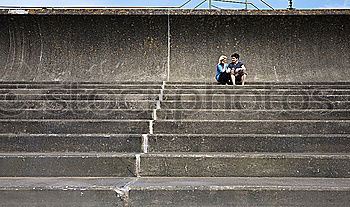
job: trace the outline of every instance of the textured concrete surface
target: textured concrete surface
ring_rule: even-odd
[[[159,10],[159,13],[146,10],[135,11],[135,15],[129,10],[114,11],[110,10],[35,10],[30,13],[38,15],[0,15],[0,24],[4,26],[0,28],[0,62],[4,64],[0,67],[1,80],[91,81],[153,81],[166,80],[169,68],[171,81],[200,81],[213,82],[218,57],[223,54],[228,56],[234,52],[240,53],[242,61],[246,63],[250,81],[272,81],[276,82],[311,81],[319,82],[332,81],[347,81],[350,76],[348,69],[350,65],[350,47],[348,39],[350,29],[347,24],[350,20],[349,10],[271,11],[175,11]],[[168,49],[170,49],[170,67],[168,67]],[[48,14],[66,14],[64,15],[46,15]],[[170,48],[167,47],[170,40]]]
[[[262,110],[266,109],[279,110],[314,110],[327,109],[331,110],[342,109],[350,109],[350,101],[332,101],[328,100],[312,101],[305,101],[301,102],[296,100],[292,101],[285,100],[285,101],[275,101],[253,100],[249,101],[249,98],[245,98],[245,100],[234,100],[222,101],[218,101],[214,99],[210,101],[205,101],[205,100],[197,102],[189,101],[162,101],[161,105],[163,109],[195,109],[217,109],[221,110],[225,109],[238,110],[236,109],[251,110]]]
[[[265,120],[184,120],[176,121],[176,122],[169,120],[158,120],[154,122],[154,133],[157,134],[232,134],[335,134],[333,133],[342,134],[350,134],[350,120],[273,120],[267,119]]]
[[[151,100],[140,101],[118,100],[63,100],[65,101],[59,100],[0,100],[0,109],[2,114],[10,116],[19,114],[19,110],[23,109],[24,110],[28,109],[37,110],[60,110],[64,111],[85,110],[108,110],[122,109],[126,110],[133,109],[152,109],[156,108],[156,102]]]
[[[213,81],[215,70],[215,66],[220,55],[224,54],[228,56],[235,52],[241,53],[241,61],[245,63],[248,69],[249,81],[345,81],[349,80],[350,55],[348,37],[350,33],[350,29],[347,25],[350,20],[350,16],[175,16],[171,18],[172,32],[172,63],[171,80],[178,81],[184,80],[191,81]],[[196,27],[190,27],[196,21]],[[325,70],[333,71],[328,74]]]
[[[214,102],[219,101],[224,101],[228,102],[237,101],[249,101],[254,103],[256,101],[282,101],[287,102],[294,101],[298,101],[302,103],[304,102],[306,103],[310,101],[350,101],[350,95],[338,95],[308,94],[301,94],[303,95],[298,94],[294,95],[295,94],[281,94],[277,95],[261,94],[246,94],[248,95],[241,94],[237,95],[231,94],[225,94],[218,92],[218,94],[207,94],[209,95],[203,94],[164,94],[164,100],[193,101],[210,101]],[[24,97],[17,95],[21,99]],[[65,99],[64,97],[61,98]]]
[[[66,81],[140,81],[157,81],[165,78],[164,69],[167,59],[167,16],[157,16],[13,16],[1,15],[0,20],[0,38],[1,42],[0,51],[0,61],[2,65],[0,70],[1,80],[51,81],[55,80]]]
[[[318,177],[341,178],[350,178],[350,154],[313,154],[301,153],[297,154],[289,153],[180,153],[153,153],[141,155],[141,165],[140,176],[171,177]]]
[[[43,110],[22,109],[18,110],[10,110],[9,112],[14,114],[13,116],[9,115],[0,117],[0,119],[4,119],[8,118],[15,119],[63,119],[61,118],[68,119],[77,119],[96,120],[100,119],[105,120],[109,119],[114,120],[148,120],[152,119],[153,110],[142,110],[112,109],[108,110],[108,109],[93,110],[89,109],[77,110],[71,109]]]
[[[135,155],[131,153],[86,153],[10,153],[0,153],[0,165],[5,167],[0,168],[0,177],[136,177]]]
[[[39,120],[41,119],[33,120],[0,120],[0,133],[7,134],[62,134],[128,134],[126,133],[135,134],[141,134],[149,132],[149,121],[125,120],[66,120],[62,119],[58,120]]]
[[[193,109],[191,110],[161,110],[157,111],[157,119],[174,120],[266,120],[266,116],[267,117],[272,120],[332,120],[350,120],[350,110],[289,110],[291,111],[283,110],[197,110]]]
[[[130,198],[129,205],[132,206],[153,206],[151,207],[170,206],[174,207],[180,206],[217,207],[238,206],[236,207],[247,206],[251,207],[260,206],[284,206],[312,206],[319,207],[338,206],[342,207],[348,206],[349,200],[349,179],[314,179],[292,178],[211,178],[205,178],[142,178],[130,186],[131,189],[129,194]]]
[[[95,135],[91,134],[79,135],[61,135],[55,134],[29,135],[0,134],[0,152],[70,152],[137,152],[141,152],[142,139],[142,135],[115,134]]]
[[[37,206],[64,207],[68,206],[77,207],[123,207],[124,203],[121,197],[117,197],[118,193],[116,191],[126,185],[132,179],[124,178],[11,178],[7,179],[1,178],[0,193],[0,206],[4,207]]]
[[[82,8],[78,9],[73,7],[68,9],[60,8],[55,7],[55,9],[49,8],[26,8],[24,7],[20,9],[0,9],[0,14],[4,14],[15,15],[16,11],[21,12],[28,12],[28,14],[45,15],[111,15],[169,15],[167,14],[174,15],[350,15],[350,9],[320,9],[298,10],[224,10],[226,9],[219,10],[215,9],[211,10],[207,9],[197,9],[193,10],[189,9],[176,9],[172,10],[164,9],[143,9],[113,8]]]
[[[324,207],[333,206],[347,206],[349,202],[349,189],[350,191],[349,179],[287,178],[251,178],[246,177],[230,178],[149,178],[108,178],[104,177],[94,178],[0,178],[0,206],[53,206],[57,207],[66,206],[86,206],[90,207],[95,206],[157,206],[270,206],[320,206]]]
[[[149,148],[149,152],[228,152],[280,152],[303,153],[350,153],[350,135],[340,135],[336,134],[330,135],[308,135],[304,134],[296,135],[276,135],[246,134],[220,135],[192,135],[194,134],[184,135],[175,134],[173,135],[149,135],[148,142]]]

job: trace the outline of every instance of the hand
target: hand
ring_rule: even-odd
[[[227,68],[226,73],[230,73],[231,71],[232,70],[228,69]]]

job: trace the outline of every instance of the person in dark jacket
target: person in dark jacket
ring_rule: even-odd
[[[243,62],[239,61],[240,56],[236,53],[235,52],[232,56],[231,54],[232,61],[228,66],[228,67],[231,71],[231,76],[232,82],[235,86],[236,82],[238,84],[244,85],[247,79],[246,67],[245,66]]]

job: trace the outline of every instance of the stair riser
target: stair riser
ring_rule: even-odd
[[[216,90],[218,91],[231,89],[232,90],[262,89],[281,90],[279,89],[287,90],[285,89],[294,90],[321,90],[326,89],[324,90],[337,89],[350,89],[350,85],[262,85],[245,85],[244,87],[240,86],[222,85],[205,85],[201,84],[203,85],[165,85],[165,89],[173,90],[176,89],[191,90],[195,89],[206,90]]]
[[[273,101],[277,101],[288,102],[297,101],[303,103],[307,103],[311,101],[321,101],[325,102],[338,101],[350,101],[350,96],[340,95],[325,96],[321,95],[317,96],[309,95],[279,95],[279,96],[259,94],[255,95],[202,95],[200,94],[196,95],[190,94],[192,95],[164,95],[164,100],[188,101],[201,102],[206,101],[211,102],[215,102],[219,101],[228,103],[233,102],[248,101],[252,102],[259,101],[267,101],[265,102]]]
[[[251,207],[266,206],[297,206],[320,207],[327,207],[331,206],[346,207],[350,201],[350,191],[320,191],[300,190],[296,191],[292,190],[262,190],[258,188],[254,190],[214,190],[200,190],[196,189],[190,190],[130,190],[130,201],[129,206],[158,207],[164,207],[162,206],[173,207],[187,206],[196,207],[236,207],[247,206]]]
[[[262,110],[267,109],[284,110],[307,109],[350,109],[350,102],[334,102],[330,101],[320,102],[291,102],[285,101],[281,102],[263,101],[254,101],[250,102],[246,101],[225,101],[227,102],[206,101],[190,102],[184,101],[168,102],[166,101],[161,103],[161,108],[164,109],[238,109],[253,110],[257,110],[261,109]]]
[[[332,158],[328,157],[324,158],[320,157],[304,157],[290,156],[286,157],[282,156],[278,157],[260,156],[261,157],[247,156],[235,156],[225,157],[188,156],[178,156],[174,155],[164,156],[148,154],[141,156],[141,176],[172,177],[318,177],[341,178],[350,178],[350,158]]]
[[[92,119],[96,120],[100,119],[123,120],[151,120],[152,116],[153,110],[146,110],[148,111],[140,110],[120,110],[116,111],[110,110],[53,110],[9,110],[8,113],[4,112],[0,119],[10,119],[8,118],[15,119]]]
[[[52,121],[0,121],[0,133],[7,134],[68,134],[147,134],[149,131],[149,122],[147,121],[130,122],[124,121],[98,121],[94,122],[86,121],[70,121],[54,120]]]
[[[251,110],[239,111],[210,111],[172,110],[165,110],[157,111],[157,119],[176,120],[240,120],[266,120],[267,117],[272,120],[325,120],[350,120],[350,111],[331,111],[333,110],[325,111],[311,111],[306,109],[303,111],[292,111],[294,110],[286,111],[255,111]]]
[[[174,135],[149,135],[148,142],[149,147],[148,152],[262,152],[271,153],[275,152],[296,153],[350,153],[350,137],[331,137],[333,136],[325,137],[302,137],[298,136],[268,137],[250,135],[252,136],[224,136],[216,135],[210,136],[190,135],[186,136]]]
[[[95,152],[126,152],[130,153],[135,152],[141,152],[142,146],[142,136],[140,135],[130,136],[132,135],[118,136],[108,136],[104,137],[94,136],[49,136],[10,136],[2,135],[0,138],[0,152],[4,153],[9,152],[37,152],[41,153],[48,152]]]
[[[200,95],[214,95],[212,94],[219,95],[221,94],[226,95],[258,95],[262,96],[273,95],[282,95],[286,96],[291,95],[306,95],[304,96],[313,95],[315,96],[320,95],[348,95],[350,94],[350,90],[325,90],[315,89],[293,90],[289,89],[283,90],[268,89],[260,90],[251,89],[246,90],[224,89],[211,90],[207,89],[201,90],[197,90],[187,89],[183,90],[177,89],[173,89],[175,90],[164,90],[164,94],[167,95],[171,95],[175,94],[179,95],[183,94]]]
[[[39,95],[27,94],[29,95],[22,94],[16,95],[18,94],[11,94],[9,95],[0,95],[0,100],[57,100],[88,100],[92,101],[97,100],[110,100],[121,101],[142,100],[156,100],[160,97],[159,96],[158,94],[136,94],[132,95],[128,94],[93,94],[87,95],[89,94],[70,95],[66,94],[67,95],[55,94]]]
[[[141,85],[115,84],[0,84],[0,90],[12,90],[21,89],[19,90],[29,89],[27,90],[33,89],[38,90],[36,89],[49,90],[68,90],[77,89],[81,90],[88,89],[102,89],[106,90],[127,89],[161,89],[161,84],[156,85],[154,84]],[[339,88],[342,89],[347,89],[345,88]]]
[[[83,110],[106,109],[152,109],[156,108],[156,101],[129,101],[125,100],[105,101],[97,101],[93,100],[91,101],[65,100],[67,101],[61,100],[57,100],[47,101],[43,100],[31,101],[17,100],[19,101],[0,101],[0,109],[2,113],[7,112],[11,114],[11,110],[12,111],[23,109],[30,109],[53,110],[60,109],[65,110]]]
[[[7,94],[10,95],[23,95],[34,94],[32,95],[42,94],[46,95],[50,94],[55,95],[59,94],[70,95],[81,95],[79,94],[85,95],[106,94],[110,95],[117,94],[158,94],[160,93],[160,89],[130,89],[126,88],[126,89],[91,89],[92,90],[86,89],[12,89],[10,90],[0,89],[0,95],[2,96]]]
[[[112,157],[95,156],[93,157],[85,156],[76,156],[72,157],[62,156],[32,156],[30,157],[26,156],[12,157],[0,156],[0,162],[1,166],[5,166],[0,168],[0,176],[3,177],[136,177],[135,156]]]
[[[91,190],[67,189],[65,190],[4,190],[0,191],[0,201],[2,206],[11,207],[36,206],[43,206],[66,207],[93,207],[97,206],[102,207],[122,207],[123,203],[120,198],[117,198],[116,193],[112,190]]]
[[[169,121],[158,121],[154,122],[154,133],[157,134],[346,134],[350,133],[350,122],[332,121],[303,122],[297,121],[292,122],[280,121],[266,121],[262,120],[260,121],[254,121],[250,122],[244,121],[225,122],[213,121],[207,121],[203,122],[199,121],[179,121],[175,122]]]

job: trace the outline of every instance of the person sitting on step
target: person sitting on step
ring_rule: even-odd
[[[232,84],[231,78],[230,75],[230,69],[228,69],[227,58],[227,57],[222,55],[219,59],[219,62],[216,67],[216,75],[215,77],[219,84],[223,84],[224,85],[228,84]]]
[[[231,78],[233,85],[239,84],[244,85],[247,78],[246,68],[244,64],[245,63],[243,63],[239,61],[240,55],[237,53],[233,53],[235,54],[231,55],[232,61],[228,66],[231,72]]]

